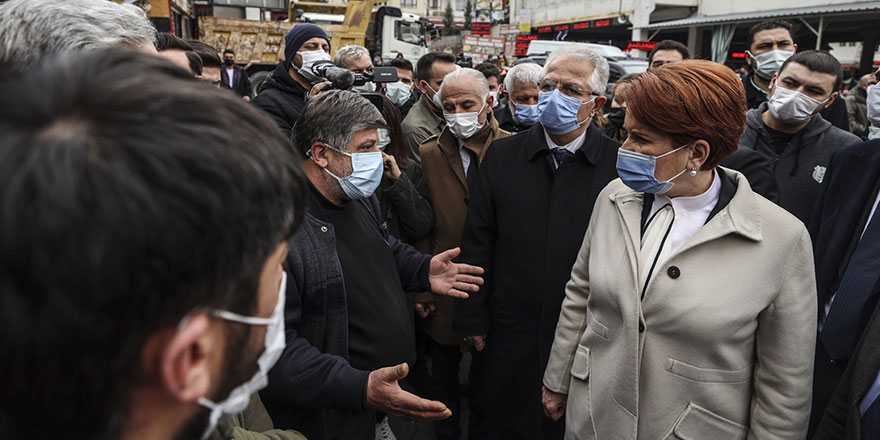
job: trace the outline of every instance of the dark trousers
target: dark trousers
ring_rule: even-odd
[[[427,351],[430,357],[431,373],[431,392],[430,397],[445,404],[452,411],[452,416],[445,420],[433,422],[437,440],[458,440],[461,435],[460,421],[461,417],[461,396],[459,380],[459,368],[462,355],[459,346],[442,345],[432,339],[428,338]]]

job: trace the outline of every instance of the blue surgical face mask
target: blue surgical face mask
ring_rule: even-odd
[[[384,170],[382,152],[349,153],[333,150],[351,158],[353,170],[350,175],[343,177],[338,176],[331,172],[327,167],[323,169],[338,181],[345,194],[352,200],[368,198],[373,194],[380,184]]]
[[[588,101],[582,101],[576,98],[570,97],[565,95],[557,89],[550,92],[539,92],[539,101],[537,107],[540,115],[539,120],[547,131],[551,134],[559,135],[569,133],[589,122],[591,118],[589,117],[582,121],[578,121],[578,112],[581,106],[594,102],[596,97]]]
[[[538,105],[529,105],[512,103],[514,110],[513,114],[516,121],[522,125],[531,126],[535,125],[539,119],[539,114]]]
[[[656,194],[664,194],[670,190],[674,185],[673,181],[684,173],[688,169],[686,168],[668,180],[660,183],[655,177],[656,163],[657,159],[670,155],[690,145],[686,144],[671,151],[658,156],[652,156],[619,148],[617,162],[617,170],[622,182],[635,191],[640,192]]]

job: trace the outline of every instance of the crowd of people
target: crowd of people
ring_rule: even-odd
[[[787,22],[770,19],[748,31],[748,74],[692,57],[681,42],[662,41],[651,51],[646,73],[624,76],[609,87],[609,62],[593,50],[573,44],[550,53],[545,64],[522,63],[505,70],[491,61],[467,68],[451,54],[430,52],[413,63],[400,56],[388,61],[360,46],[336,48],[320,26],[297,23],[285,36],[284,57],[256,94],[234,51],[156,31],[140,8],[102,0],[10,0],[0,4],[0,320],[0,439],[544,439],[880,439],[880,88],[876,72],[858,77],[844,98],[842,66],[826,51],[798,51]],[[378,65],[396,69],[397,81],[335,89],[315,65],[368,77]]]

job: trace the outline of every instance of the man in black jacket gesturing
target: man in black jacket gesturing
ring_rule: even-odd
[[[307,158],[303,168],[310,183],[304,225],[291,238],[286,266],[288,272],[286,318],[287,345],[280,361],[270,373],[269,386],[262,395],[276,426],[297,429],[310,438],[372,439],[379,432],[390,430],[387,414],[414,420],[435,420],[450,417],[450,411],[442,403],[423,400],[403,390],[397,382],[403,380],[415,358],[414,329],[405,292],[427,291],[464,299],[482,283],[480,268],[451,262],[459,254],[456,248],[432,257],[419,252],[388,234],[373,193],[381,180],[383,165],[376,129],[386,126],[381,114],[369,101],[354,92],[334,90],[310,98],[293,130],[292,139],[297,150]]]

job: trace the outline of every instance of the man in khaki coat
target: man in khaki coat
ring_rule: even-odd
[[[459,246],[467,212],[468,182],[477,176],[479,163],[494,140],[510,136],[509,132],[500,129],[492,113],[494,97],[490,96],[488,82],[479,71],[465,68],[446,75],[439,92],[447,125],[440,133],[427,139],[420,147],[423,169],[436,217],[436,223],[430,235],[429,249],[453,248]],[[434,424],[438,439],[458,438],[459,366],[461,358],[460,342],[462,338],[452,332],[452,301],[432,294],[424,294],[416,297],[418,313],[422,316],[421,326],[430,338],[428,350],[431,355],[432,369],[432,389],[436,394],[435,398],[443,402],[452,410],[453,417]]]

